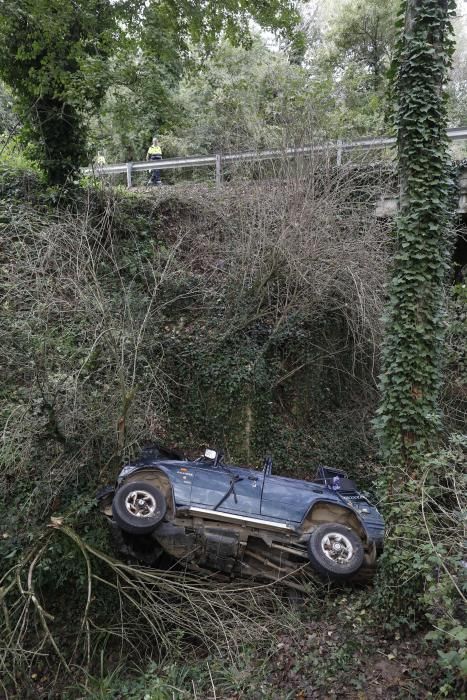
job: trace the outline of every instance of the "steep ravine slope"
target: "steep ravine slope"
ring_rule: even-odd
[[[386,226],[374,217],[374,202],[382,186],[377,178],[367,179],[357,171],[335,171],[325,161],[308,174],[290,172],[285,180],[230,183],[220,190],[201,185],[129,193],[105,188],[82,190],[65,200],[42,190],[34,178],[4,179],[0,222],[2,283],[1,533],[2,572],[21,560],[43,541],[31,580],[42,604],[55,618],[48,621],[60,652],[74,667],[56,679],[57,655],[49,636],[41,643],[40,613],[27,608],[21,642],[14,652],[14,670],[5,687],[25,688],[21,697],[145,697],[204,697],[233,698],[340,697],[337,681],[345,678],[352,655],[370,654],[370,644],[352,637],[370,614],[365,591],[329,599],[327,590],[317,587],[298,611],[276,591],[249,592],[247,604],[233,595],[217,625],[225,624],[224,641],[196,646],[209,632],[167,626],[143,640],[136,630],[146,630],[144,574],[137,589],[125,579],[124,592],[139,590],[141,608],[127,607],[102,584],[108,574],[104,560],[93,558],[93,589],[89,595],[86,561],[69,537],[46,528],[50,521],[69,524],[97,551],[111,551],[94,506],[95,489],[113,478],[120,463],[148,440],[160,440],[196,456],[207,444],[225,449],[230,460],[258,465],[265,453],[273,455],[277,473],[307,477],[319,462],[344,467],[369,485],[378,472],[370,423],[375,404],[379,336],[390,238]],[[366,673],[373,681],[375,698],[397,656],[398,641],[382,632],[373,638],[375,664],[364,663],[344,695],[356,698]],[[89,656],[73,647],[72,632],[83,609],[90,610]],[[413,656],[408,687],[422,688],[417,662],[418,638],[399,648]],[[173,588],[161,593],[165,605],[180,605]],[[130,679],[129,658],[149,671]],[[333,678],[322,670],[322,659],[332,659]],[[219,594],[211,591],[201,619]],[[248,635],[241,641],[244,620],[250,619]],[[114,619],[117,608],[134,617]],[[174,657],[174,648],[184,648],[186,657]],[[373,668],[381,655],[380,673]]]

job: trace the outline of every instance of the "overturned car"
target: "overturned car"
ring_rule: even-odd
[[[273,475],[272,458],[265,458],[262,470],[224,464],[221,454],[209,449],[197,460],[188,460],[178,453],[159,447],[144,449],[138,460],[122,469],[114,487],[107,487],[98,496],[101,511],[109,521],[121,553],[157,567],[169,555],[190,568],[215,570],[231,576],[247,575],[270,580],[280,580],[299,571],[314,572],[326,578],[341,579],[358,578],[362,571],[371,570],[383,543],[384,525],[381,515],[343,471],[320,466],[313,482]]]

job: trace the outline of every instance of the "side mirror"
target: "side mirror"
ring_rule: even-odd
[[[211,449],[207,448],[209,449],[206,449],[204,455],[205,459],[210,460],[208,461],[213,461],[214,466],[216,466],[218,462],[219,456],[216,450]]]

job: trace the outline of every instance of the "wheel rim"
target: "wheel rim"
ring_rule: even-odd
[[[351,560],[354,553],[354,549],[351,542],[348,537],[340,533],[332,532],[324,536],[321,541],[321,548],[324,554],[329,560],[339,564],[346,564]]]
[[[125,500],[125,506],[127,511],[132,515],[139,518],[147,518],[155,515],[157,508],[156,502],[153,496],[148,491],[136,490],[128,494]]]

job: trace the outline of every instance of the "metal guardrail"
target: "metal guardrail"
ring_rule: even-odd
[[[107,175],[126,173],[128,187],[132,187],[132,173],[144,171],[215,166],[215,177],[217,186],[222,183],[222,168],[224,164],[242,161],[254,161],[281,158],[286,158],[318,152],[335,151],[337,165],[341,165],[343,152],[359,149],[367,150],[383,148],[394,145],[397,140],[393,137],[382,137],[380,138],[365,138],[346,142],[341,140],[328,142],[324,144],[294,148],[273,149],[258,151],[250,151],[232,154],[220,154],[201,156],[195,156],[147,161],[120,163],[109,165],[94,165],[82,170],[83,174],[99,177]],[[453,141],[467,140],[467,127],[447,129],[448,138]]]

